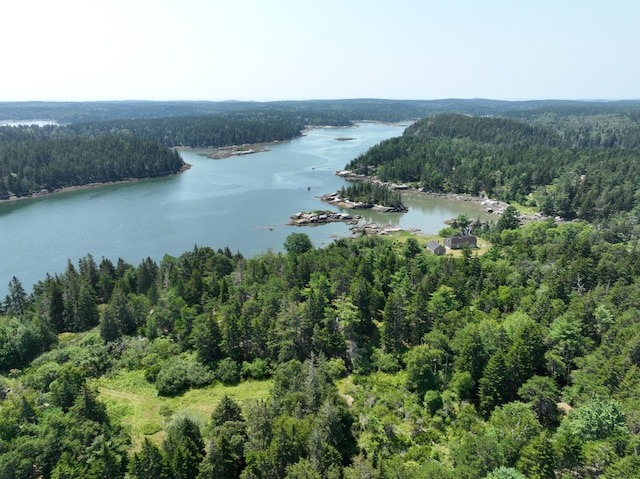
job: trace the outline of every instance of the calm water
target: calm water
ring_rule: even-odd
[[[217,160],[208,159],[193,152],[182,152],[183,159],[194,166],[190,170],[173,177],[103,187],[54,195],[42,198],[0,204],[0,298],[5,296],[11,276],[17,276],[28,290],[46,275],[64,272],[68,258],[75,264],[80,257],[90,252],[98,262],[105,256],[115,262],[119,258],[136,265],[147,256],[159,261],[166,254],[177,256],[197,245],[221,248],[226,246],[247,256],[269,250],[280,251],[286,236],[293,232],[306,232],[317,246],[327,245],[337,237],[350,235],[347,225],[337,223],[314,227],[298,228],[286,225],[295,212],[334,208],[319,201],[319,196],[339,189],[346,182],[334,174],[350,160],[384,139],[400,135],[405,126],[394,125],[362,124],[357,127],[345,129],[315,129],[299,139],[271,146],[268,152]],[[410,228],[418,228],[425,232],[437,232],[444,226],[442,222],[463,212],[478,218],[477,209],[471,205],[429,198],[414,193],[405,198],[411,212],[404,214],[370,214],[367,220]],[[340,137],[352,137],[351,141],[335,141]]]

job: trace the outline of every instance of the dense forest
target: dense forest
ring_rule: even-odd
[[[62,123],[42,127],[26,125],[0,127],[0,199],[52,191],[65,187],[94,183],[161,176],[177,172],[184,166],[178,154],[167,149],[175,146],[204,148],[288,140],[300,135],[306,127],[312,125],[341,126],[350,125],[356,119],[395,121],[418,115],[422,110],[413,102],[391,102],[370,100],[347,102],[282,102],[270,103],[234,102],[175,102],[167,103],[145,102],[42,103],[35,102],[0,104],[0,115],[12,120],[43,118]]]
[[[268,252],[247,259],[239,252],[199,245],[181,255],[131,264],[89,254],[38,281],[29,294],[16,277],[0,307],[0,478],[86,478],[399,479],[547,479],[640,477],[640,296],[640,232],[637,199],[638,103],[584,104],[577,102],[519,103],[445,100],[430,105],[433,115],[413,123],[402,137],[383,142],[352,162],[348,168],[384,181],[406,182],[427,190],[484,194],[557,216],[523,225],[513,204],[494,222],[482,223],[460,215],[442,233],[478,234],[480,248],[437,256],[424,249],[430,238],[404,234],[388,237],[361,235],[317,249],[303,232],[288,235],[282,253]],[[66,157],[68,172],[81,165],[73,160],[91,149],[113,159],[97,177],[135,165],[121,152],[173,161],[180,158],[166,147],[173,141],[183,142],[215,117],[204,111],[183,111],[168,121],[131,107],[131,116],[92,118],[65,126],[2,128],[0,146],[13,152],[0,158],[34,158],[42,167]],[[279,126],[308,124],[309,115],[239,111],[233,103],[219,117],[250,124],[259,117],[285,120]],[[0,175],[4,182],[25,178],[29,165],[15,162]],[[438,108],[475,107],[474,112]],[[103,115],[116,115],[108,104]]]
[[[116,133],[124,136],[140,138],[170,147],[182,146],[189,147],[215,147],[287,140],[299,136],[309,120],[292,113],[273,114],[261,113],[234,113],[205,116],[178,117],[126,120],[115,120],[99,122],[86,122],[67,125],[68,129],[80,135],[88,135],[93,136],[108,133]],[[347,123],[342,119],[333,119],[335,126],[343,126]]]
[[[43,190],[47,192],[66,187],[95,183],[162,176],[178,172],[185,164],[177,153],[157,143],[130,136],[112,134],[94,135],[77,135],[61,127],[52,126],[40,127],[22,126],[20,127],[0,127],[0,199],[5,199],[11,196],[27,196]]]
[[[635,150],[640,147],[640,109],[637,102],[592,103],[586,102],[504,102],[487,100],[400,101],[363,99],[359,100],[289,102],[176,102],[0,103],[0,117],[14,120],[40,118],[54,120],[62,124],[40,128],[34,126],[0,127],[0,197],[29,195],[39,191],[96,182],[165,175],[180,170],[179,158],[162,147],[215,147],[287,140],[296,137],[309,125],[345,126],[357,121],[396,121],[427,117],[409,128],[402,138],[392,140],[353,162],[350,168],[369,174],[372,167],[383,166],[377,174],[380,179],[415,183],[426,189],[487,194],[508,201],[528,202],[549,214],[595,220],[608,217],[612,210],[630,211],[633,195]],[[512,120],[501,118],[475,118],[459,114],[512,116]]]
[[[288,477],[471,478],[634,477],[640,473],[638,375],[640,254],[637,249],[607,242],[597,228],[584,222],[557,224],[551,220],[520,226],[518,222],[486,224],[480,232],[494,243],[484,256],[468,250],[457,256],[428,255],[415,237],[392,239],[364,236],[316,249],[302,232],[288,236],[283,254],[266,253],[253,258],[200,246],[179,256],[134,265],[86,256],[60,274],[44,278],[29,296],[15,279],[4,304],[0,361],[6,398],[0,405],[0,477],[138,477]],[[267,401],[220,399],[207,419],[177,414],[161,436],[152,430],[131,453],[131,432],[101,403],[97,380],[124,374],[139,376],[167,398],[215,383],[231,385],[246,381],[266,381],[271,389]]]
[[[492,117],[475,117],[452,114],[445,114],[419,120],[406,129],[402,137],[387,140],[352,161],[347,168],[361,174],[372,174],[380,180],[410,183],[425,190],[486,195],[493,198],[536,208],[548,215],[570,219],[577,218],[600,222],[609,220],[615,215],[631,214],[636,206],[637,185],[640,179],[637,159],[640,155],[640,115],[630,113],[605,116],[563,117],[556,122],[543,114],[532,115],[529,121]]]

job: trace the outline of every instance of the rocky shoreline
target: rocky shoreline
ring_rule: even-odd
[[[358,202],[354,202],[341,197],[339,192],[326,194],[321,197],[321,201],[346,209],[370,209],[374,211],[386,213],[393,212],[407,212],[409,208],[403,207],[390,207],[368,203]]]
[[[497,200],[491,199],[485,196],[475,196],[464,194],[436,192],[421,188],[416,188],[403,184],[385,183],[370,176],[354,173],[348,170],[336,171],[336,174],[348,181],[354,182],[358,181],[363,182],[369,182],[387,185],[390,189],[409,191],[413,191],[437,198],[468,202],[485,207],[485,212],[492,214],[501,215],[510,204]],[[542,220],[547,217],[541,213],[530,215],[521,214],[520,219],[526,221],[531,221]]]
[[[404,231],[404,229],[393,225],[382,225],[375,223],[367,223],[361,224],[363,217],[360,215],[353,215],[342,212],[333,212],[325,209],[325,211],[307,212],[300,212],[296,213],[290,217],[289,225],[298,226],[314,226],[336,222],[343,222],[351,225],[349,229],[353,234],[359,234],[384,235],[390,233]],[[420,230],[411,230],[416,233]]]
[[[302,226],[319,225],[334,222],[343,222],[356,225],[362,220],[362,216],[358,215],[350,215],[349,213],[326,211],[308,212],[299,212],[291,216],[289,225]]]

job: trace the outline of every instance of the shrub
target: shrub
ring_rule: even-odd
[[[341,358],[332,358],[327,361],[327,368],[328,372],[332,379],[337,380],[346,377],[347,369],[344,360]]]
[[[263,379],[270,375],[270,369],[268,364],[265,360],[257,357],[254,361],[250,362],[243,361],[240,374],[242,378]]]
[[[394,373],[400,370],[400,365],[397,359],[392,354],[384,352],[381,349],[375,348],[372,353],[371,357],[371,361],[374,368],[381,372],[390,373]]]
[[[233,385],[239,383],[240,379],[240,370],[237,362],[230,358],[225,358],[220,362],[216,371],[216,376],[223,384],[228,385]]]
[[[193,360],[178,358],[166,360],[162,365],[156,377],[155,383],[159,395],[164,396],[173,396],[179,394],[192,387],[204,386],[213,380],[213,376],[210,370],[205,366]]]
[[[159,395],[164,396],[173,396],[181,393],[189,388],[189,384],[187,376],[187,367],[184,361],[179,359],[170,359],[163,363],[158,372],[155,380],[155,384]]]

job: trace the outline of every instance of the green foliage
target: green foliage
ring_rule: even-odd
[[[233,359],[229,358],[224,358],[218,365],[216,372],[216,376],[222,383],[226,385],[230,385],[237,384],[240,380],[240,370],[238,365]]]
[[[26,196],[42,190],[50,191],[65,187],[135,178],[144,178],[167,175],[178,172],[184,165],[178,153],[156,143],[135,137],[109,133],[91,134],[76,134],[69,127],[59,126],[47,127],[0,127],[0,198],[7,198],[11,196]]]
[[[508,386],[509,382],[508,371],[504,354],[500,350],[493,354],[489,359],[479,383],[479,408],[482,414],[488,416],[495,407],[503,404],[509,401],[510,392]]]
[[[289,253],[293,255],[297,255],[305,253],[313,249],[313,245],[310,239],[307,234],[301,233],[291,233],[286,239],[284,245],[285,250]]]
[[[162,479],[170,477],[165,457],[160,449],[148,439],[145,438],[141,451],[135,453],[130,463],[128,472],[131,477],[135,479]]]
[[[362,203],[364,207],[370,207],[374,205],[379,205],[400,210],[407,210],[402,201],[400,193],[391,189],[387,186],[368,182],[355,182],[346,187],[342,187],[339,193],[341,197],[352,202]]]
[[[419,345],[409,350],[405,357],[407,377],[407,389],[417,392],[419,397],[423,397],[427,391],[436,389],[438,386],[438,381],[433,372],[434,364],[437,359],[437,355],[428,345]]]
[[[159,395],[166,396],[173,396],[181,393],[191,387],[196,387],[203,386],[210,383],[213,379],[214,375],[207,367],[190,359],[172,358],[163,362],[156,376],[155,383]]]
[[[205,452],[204,442],[198,425],[194,420],[187,416],[179,416],[172,421],[167,430],[167,436],[163,444],[163,449],[170,472],[170,477],[184,479],[188,479],[197,477]]]
[[[584,441],[593,441],[605,439],[613,437],[626,437],[629,433],[625,420],[625,415],[623,410],[619,404],[613,400],[596,398],[589,401],[571,413],[565,422],[562,423],[561,429],[570,429],[574,435]]]
[[[485,475],[485,479],[526,479],[525,475],[513,468],[510,468],[502,466],[494,470],[486,476]]]
[[[521,224],[519,213],[515,207],[510,204],[504,211],[501,215],[497,222],[496,227],[497,232],[501,232],[507,230],[511,230],[518,229]]]
[[[401,369],[400,364],[398,360],[393,354],[387,353],[382,350],[378,348],[374,348],[371,357],[371,363],[372,367],[379,371],[386,373],[392,373],[396,372]]]
[[[25,299],[16,289],[10,314],[0,317],[0,355],[5,369],[0,406],[0,471],[3,477],[53,477],[122,474],[129,448],[131,477],[195,474],[204,477],[411,477],[471,478],[520,473],[532,478],[571,477],[636,477],[640,408],[634,393],[640,385],[640,332],[637,321],[640,298],[640,252],[634,243],[614,242],[620,231],[635,229],[633,219],[615,226],[570,222],[540,221],[505,230],[487,254],[440,257],[420,254],[411,243],[371,236],[340,240],[317,250],[302,237],[292,237],[291,253],[263,253],[252,258],[200,246],[177,257],[166,256],[160,264],[145,259],[138,267],[122,261],[96,263],[88,256],[38,284]],[[174,439],[162,425],[168,418],[192,410],[197,426],[211,418],[199,443],[194,428],[177,436],[191,436],[191,443]],[[505,124],[504,138],[515,144],[524,130]],[[192,389],[212,382],[215,377],[237,385]],[[272,375],[272,381],[254,382]]]
[[[261,358],[257,358],[250,362],[244,361],[242,364],[240,374],[243,379],[249,378],[258,380],[266,378],[270,376],[270,368],[266,360]]]
[[[613,107],[606,114],[586,108],[574,111],[570,120],[557,113],[564,110],[560,106],[538,111],[525,111],[512,115],[513,119],[446,114],[423,118],[406,129],[402,137],[384,141],[348,164],[346,168],[361,174],[374,174],[380,181],[414,183],[430,191],[478,194],[484,193],[499,200],[536,205],[547,215],[559,215],[566,218],[606,219],[617,213],[633,211],[635,204],[634,198],[639,171],[634,159],[640,146],[638,116]],[[514,229],[518,222],[509,213],[498,227],[499,231]]]

